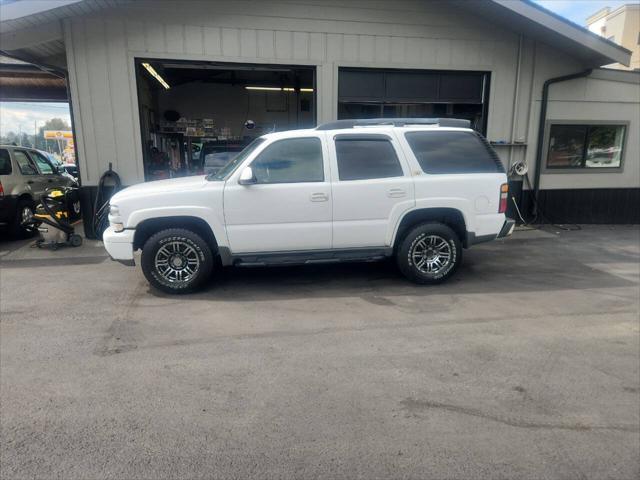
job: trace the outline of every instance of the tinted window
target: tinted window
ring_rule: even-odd
[[[42,155],[37,152],[30,152],[30,154],[35,163],[37,164],[38,168],[42,174],[53,174],[54,170],[50,162]]]
[[[258,183],[288,183],[311,182],[320,182],[324,180],[322,151],[321,142],[318,138],[298,138],[278,141],[269,146],[253,161],[251,166]]]
[[[448,131],[437,132],[409,132],[404,134],[423,171],[429,174],[491,173],[504,171],[499,159],[491,149],[475,134],[467,132],[458,132]]]
[[[203,166],[205,174],[214,174],[220,170],[230,162],[239,152],[218,152],[216,153],[209,153],[204,156],[204,161]]]
[[[390,141],[386,139],[374,139],[364,138],[337,138],[335,143],[339,175],[341,181],[394,177],[403,176],[403,172],[395,151]]]
[[[0,175],[7,175],[11,174],[12,170],[10,156],[8,151],[3,148],[0,152]]]
[[[23,175],[37,175],[38,172],[35,166],[27,155],[24,151],[15,150],[13,153],[17,164],[18,164],[19,169]]]
[[[220,168],[226,165],[237,153],[233,152],[219,152],[215,153],[210,153],[205,156],[204,163],[205,167],[215,167]]]
[[[238,165],[248,158],[255,149],[266,140],[263,138],[256,138],[228,163],[215,174],[211,174],[207,179],[214,180],[212,179],[220,180],[224,179],[230,175],[234,171]]]

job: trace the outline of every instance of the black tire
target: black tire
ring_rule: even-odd
[[[152,286],[166,293],[175,294],[189,293],[199,288],[210,276],[213,266],[213,255],[208,244],[201,236],[190,230],[176,228],[163,230],[150,237],[143,246],[141,264],[144,275]],[[193,263],[197,258],[197,267]],[[162,268],[165,261],[167,268]],[[176,247],[179,251],[173,251]],[[188,273],[193,270],[192,274]],[[188,278],[182,279],[183,276]]]
[[[26,199],[22,199],[17,202],[16,210],[15,215],[10,227],[10,232],[11,236],[18,238],[27,238],[33,236],[36,230],[25,229],[22,225],[23,217],[23,211],[28,208],[31,212],[32,216],[34,212],[34,206],[32,201]]]
[[[423,223],[411,230],[403,239],[397,251],[396,258],[399,269],[410,280],[419,284],[435,284],[443,282],[454,274],[462,259],[462,245],[458,236],[450,227],[441,223]]]
[[[83,239],[80,235],[76,234],[71,234],[69,238],[69,241],[72,247],[80,247],[83,243]]]

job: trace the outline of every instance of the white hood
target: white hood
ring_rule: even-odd
[[[198,190],[204,187],[208,181],[205,178],[205,176],[194,176],[190,177],[183,177],[165,180],[161,180],[142,183],[134,185],[118,192],[112,197],[110,203],[117,205],[119,201],[125,200],[129,200],[136,197],[144,197],[157,194],[164,194],[173,192],[190,191]]]

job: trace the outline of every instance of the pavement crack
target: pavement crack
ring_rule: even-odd
[[[109,356],[136,350],[141,340],[137,323],[131,319],[131,312],[136,308],[141,296],[140,293],[144,285],[139,281],[135,288],[130,292],[129,297],[121,311],[116,317],[107,329],[103,339],[93,352],[98,356]]]
[[[640,426],[623,424],[611,425],[598,425],[578,423],[542,422],[535,422],[513,417],[502,415],[496,415],[483,412],[478,409],[451,404],[426,400],[419,400],[411,398],[406,398],[400,402],[402,409],[412,416],[420,418],[419,414],[432,409],[443,410],[453,413],[466,415],[485,419],[518,428],[560,430],[581,431],[604,430],[613,430],[636,433],[640,430]]]

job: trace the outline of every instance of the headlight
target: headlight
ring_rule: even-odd
[[[109,205],[109,223],[113,228],[115,232],[122,232],[124,229],[124,225],[121,218],[120,219],[120,214],[118,206],[114,205]]]

